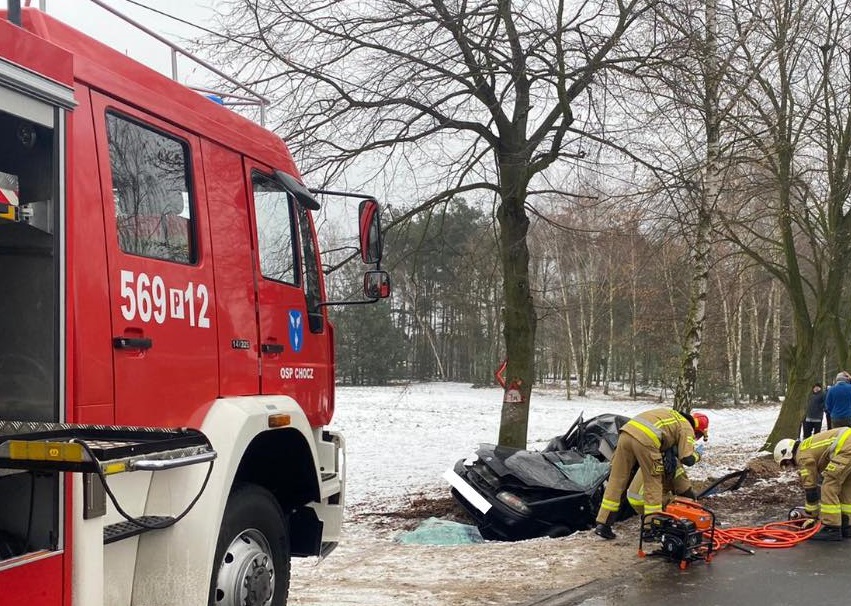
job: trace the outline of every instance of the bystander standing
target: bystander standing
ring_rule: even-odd
[[[833,428],[851,426],[851,375],[845,371],[842,371],[836,375],[835,384],[828,389],[825,399],[825,410],[829,417],[829,426]]]
[[[821,383],[817,382],[813,386],[808,401],[806,416],[802,424],[802,440],[810,436],[821,431],[825,408],[825,394]]]

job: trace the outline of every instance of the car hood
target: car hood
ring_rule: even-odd
[[[489,444],[480,444],[476,452],[478,462],[486,466],[504,483],[505,487],[520,487],[528,489],[547,489],[573,493],[584,493],[593,491],[608,476],[610,464],[599,460],[592,456],[579,453],[574,450],[541,452],[516,449]]]

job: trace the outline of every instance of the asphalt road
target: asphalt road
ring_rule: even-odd
[[[730,548],[717,554],[710,563],[699,561],[693,563],[685,570],[680,570],[676,564],[660,557],[646,558],[621,577],[606,581],[600,581],[531,602],[526,606],[600,606],[621,605],[638,606],[682,603],[706,606],[799,606],[803,604],[848,604],[851,593],[851,539],[840,542],[807,542],[788,549],[757,549],[753,556]]]

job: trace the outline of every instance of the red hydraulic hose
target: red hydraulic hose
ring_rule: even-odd
[[[789,548],[809,539],[821,529],[821,523],[810,519],[798,519],[778,522],[772,522],[759,527],[751,527],[715,528],[713,550],[719,550],[736,543],[761,548]]]
[[[783,521],[771,522],[759,527],[741,527],[721,528],[715,525],[713,516],[711,529],[703,530],[703,542],[691,548],[679,563],[680,569],[686,569],[690,561],[702,559],[709,563],[716,552],[729,548],[735,548],[752,554],[755,552],[749,547],[766,548],[789,548],[809,539],[821,529],[821,523],[811,518],[806,518]],[[676,520],[682,517],[662,510],[651,515],[655,517],[669,517]],[[644,535],[644,519],[642,519],[642,532],[638,554],[641,558],[646,555],[643,549]],[[659,550],[650,555],[670,555]],[[704,510],[711,515],[709,510]]]

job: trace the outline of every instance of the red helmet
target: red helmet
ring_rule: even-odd
[[[706,437],[708,436],[709,422],[708,416],[703,413],[697,412],[693,412],[692,417],[694,421],[695,431],[696,438]]]

